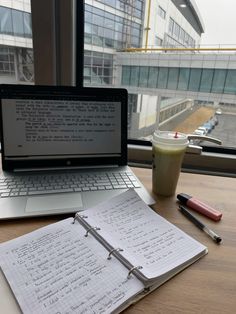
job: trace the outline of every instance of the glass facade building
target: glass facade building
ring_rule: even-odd
[[[32,38],[31,13],[25,12],[11,8],[0,6],[0,34]]]
[[[85,47],[84,70],[84,85],[113,85],[114,83],[115,72],[114,63],[114,56],[117,50],[118,51],[128,47],[141,47],[144,10],[145,1],[141,0],[124,1],[120,0],[101,0],[97,1],[93,1],[91,5],[89,1],[85,1],[85,30],[84,39]]]
[[[236,69],[222,69],[192,68],[164,67],[133,66],[132,66],[122,66],[122,73],[121,84],[125,86],[146,87],[146,88],[163,89],[178,90],[200,92],[207,93],[236,94],[236,86],[234,82],[236,82]]]
[[[32,38],[32,30],[30,6],[30,1],[24,0],[20,1],[0,1],[0,32],[1,36],[0,41],[0,83],[6,83],[33,82],[34,78],[33,61]]]
[[[156,102],[155,98],[160,96],[152,97],[151,105],[153,113],[149,114],[148,104],[149,100],[148,92],[144,95],[138,90],[139,88],[166,89],[175,89],[179,86],[187,91],[189,77],[188,70],[168,67],[160,67],[140,66],[132,65],[132,53],[130,53],[130,66],[123,66],[118,70],[117,56],[119,52],[129,48],[153,47],[195,47],[200,38],[201,32],[196,28],[192,27],[190,20],[184,20],[182,14],[178,9],[174,0],[147,1],[141,0],[85,0],[85,4],[84,61],[84,86],[118,86],[122,85],[127,88],[129,92],[128,117],[128,123],[129,135],[136,134],[141,134],[142,132],[136,132],[136,128],[143,129],[143,122],[138,121],[149,121],[155,125],[156,123],[154,116],[157,112]],[[168,112],[178,112],[186,107],[184,98],[183,100],[184,105],[176,104],[176,108]],[[159,115],[160,123],[168,115],[164,112]],[[153,126],[147,126],[148,132],[152,132]],[[137,92],[129,91],[133,87],[137,87]],[[145,112],[150,118],[142,117]],[[120,81],[120,74],[122,78]]]
[[[223,113],[220,117],[230,116],[232,112],[236,113],[236,97],[234,84],[235,80],[236,62],[228,67],[223,64],[215,64],[214,54],[226,55],[220,52],[209,53],[209,58],[201,58],[206,54],[198,51],[176,53],[176,49],[164,50],[170,48],[200,47],[201,34],[204,30],[199,11],[194,8],[195,0],[183,0],[186,4],[185,9],[179,9],[180,0],[137,1],[133,0],[84,0],[85,6],[85,42],[82,41],[81,33],[72,27],[75,15],[74,3],[82,5],[83,1],[73,2],[17,0],[0,0],[0,6],[4,8],[1,12],[0,65],[1,83],[8,82],[7,77],[14,77],[16,83],[21,82],[34,83],[29,65],[33,67],[32,39],[30,35],[31,22],[27,20],[30,14],[29,4],[32,3],[33,20],[34,30],[34,42],[41,45],[35,45],[35,61],[36,81],[38,85],[46,79],[48,84],[58,84],[62,82],[66,84],[74,84],[76,80],[75,75],[75,48],[78,42],[84,45],[84,55],[76,60],[84,60],[84,72],[79,71],[79,79],[84,74],[84,86],[98,86],[123,87],[127,88],[129,93],[128,122],[129,137],[137,139],[144,138],[149,140],[153,131],[167,122],[166,129],[171,130],[173,120],[180,121],[180,115],[185,117],[198,108],[203,109],[211,106],[211,112],[216,112],[219,107]],[[119,52],[131,47],[136,48],[157,48],[164,47],[158,53],[149,51],[137,53],[137,58],[135,52]],[[230,145],[235,147],[235,137],[232,141],[233,128],[229,133],[225,132],[226,123],[222,124],[220,135],[228,133],[226,144],[231,139]],[[163,62],[155,59],[154,54],[167,57]],[[50,48],[45,55],[45,36]],[[53,46],[55,40],[62,40],[63,45]],[[42,24],[41,17],[45,14],[48,23]],[[121,54],[125,54],[125,63],[119,60]],[[188,131],[182,131],[192,133],[200,124]],[[148,15],[148,7],[151,2],[150,14]],[[78,37],[77,43],[74,42],[74,35]],[[187,62],[180,61],[182,55]],[[68,10],[63,10],[65,3]],[[56,28],[49,28],[55,23]],[[77,11],[79,16],[83,9]],[[12,21],[13,15],[17,21]],[[83,68],[81,63],[79,69]],[[68,62],[67,57],[72,61]],[[59,74],[56,78],[55,73]],[[20,23],[19,27],[15,26]]]
[[[135,18],[142,19],[142,10],[143,4],[140,0],[135,2],[139,3],[140,10],[134,9],[134,7],[128,4],[129,2],[124,2],[118,1],[116,2],[120,4],[116,7],[114,4],[116,1],[98,1],[108,5],[115,8],[114,13],[110,10],[112,12],[86,4],[85,5],[85,43],[106,48],[122,49],[128,46],[135,47],[140,47],[141,43],[141,37],[142,25],[134,20]]]

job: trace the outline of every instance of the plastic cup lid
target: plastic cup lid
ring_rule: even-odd
[[[153,137],[153,142],[167,144],[186,145],[189,143],[187,135],[183,133],[170,131],[158,131],[158,130],[154,132]]]

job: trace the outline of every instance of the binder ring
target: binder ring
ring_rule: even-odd
[[[135,266],[131,268],[128,273],[127,279],[129,279],[130,278],[133,271],[138,270],[144,268],[141,266]]]
[[[93,230],[102,230],[98,227],[90,227],[86,232],[85,237],[88,237],[89,232],[91,232]]]
[[[78,213],[76,213],[73,220],[72,224],[74,224],[77,219],[80,218],[85,218],[85,219],[89,217],[85,215],[81,215]]]
[[[111,258],[111,256],[115,251],[120,252],[124,250],[120,248],[113,248],[109,253],[107,259],[110,260]]]

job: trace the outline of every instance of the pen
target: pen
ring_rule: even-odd
[[[179,205],[179,209],[181,213],[187,217],[190,221],[200,229],[210,236],[215,242],[219,244],[222,240],[220,236],[219,236],[209,228],[200,221],[193,215],[192,215],[186,207],[182,205]]]

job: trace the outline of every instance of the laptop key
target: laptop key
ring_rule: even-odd
[[[105,187],[103,186],[98,186],[98,190],[105,190]]]
[[[10,189],[2,189],[1,191],[0,189],[0,193],[8,193],[12,190]]]
[[[30,191],[29,190],[28,195],[34,195],[47,194],[60,193],[64,193],[73,192],[73,189],[71,188],[67,189],[53,190],[55,189],[49,190],[40,191],[36,190],[34,191]]]
[[[77,192],[81,192],[83,190],[80,188],[74,188],[74,191]]]
[[[120,189],[127,188],[127,186],[125,185],[113,185],[113,188],[116,189]]]
[[[91,189],[88,187],[82,187],[82,191],[89,191]]]
[[[133,188],[134,187],[133,184],[127,184],[128,189],[129,188]]]
[[[10,196],[18,196],[20,194],[17,192],[12,192],[11,191]]]
[[[139,188],[140,186],[141,185],[136,182],[133,182],[133,185],[135,188]]]
[[[106,190],[112,190],[113,188],[111,185],[107,185],[105,186]]]

